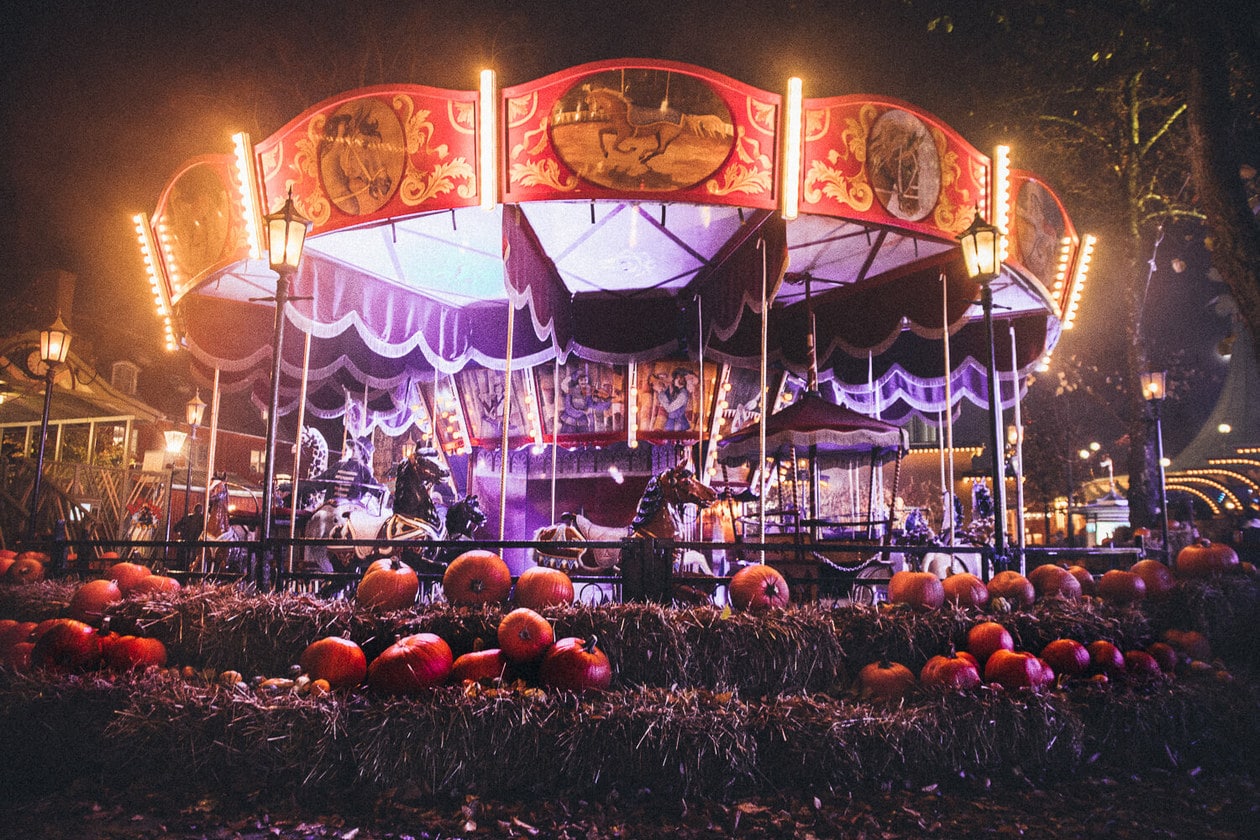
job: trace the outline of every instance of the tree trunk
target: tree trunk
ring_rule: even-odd
[[[1191,16],[1190,44],[1191,56],[1187,105],[1191,169],[1199,202],[1216,243],[1211,251],[1212,263],[1227,285],[1237,304],[1240,316],[1253,335],[1260,338],[1260,225],[1250,211],[1240,174],[1240,161],[1232,133],[1233,102],[1230,95],[1228,62],[1229,52],[1217,17],[1208,10]],[[1259,340],[1255,346],[1260,357]]]
[[[1151,527],[1158,519],[1160,498],[1158,490],[1158,465],[1156,461],[1153,429],[1148,407],[1141,388],[1141,374],[1147,371],[1148,365],[1145,337],[1141,332],[1142,320],[1140,315],[1126,321],[1125,330],[1128,337],[1125,363],[1126,385],[1124,390],[1126,409],[1123,414],[1128,420],[1129,447],[1127,465],[1129,480],[1127,495],[1131,526],[1136,527]],[[1126,293],[1131,313],[1140,313],[1143,301],[1145,264],[1136,252],[1142,243],[1140,237],[1135,235],[1128,241],[1127,279]]]

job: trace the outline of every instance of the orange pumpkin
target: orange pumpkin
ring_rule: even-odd
[[[538,610],[551,606],[572,604],[574,600],[575,594],[573,583],[567,574],[561,570],[543,566],[534,566],[522,573],[515,584],[514,601],[518,606]]]
[[[1085,646],[1075,639],[1061,638],[1049,642],[1041,652],[1041,658],[1051,666],[1055,672],[1069,677],[1082,675],[1089,669],[1091,662],[1090,654]]]
[[[1104,674],[1109,677],[1115,677],[1124,671],[1125,663],[1123,652],[1112,642],[1105,640],[1097,640],[1091,643],[1086,647],[1090,657],[1090,667],[1093,672]]]
[[[503,617],[497,628],[497,636],[500,648],[507,659],[514,663],[524,663],[534,661],[540,658],[554,642],[554,632],[551,625],[546,618],[529,608],[522,607],[513,610]]]
[[[138,582],[151,575],[151,570],[148,566],[127,561],[122,561],[111,565],[106,572],[105,577],[116,582],[124,595],[129,594]]]
[[[942,582],[942,585],[946,602],[953,603],[965,608],[982,608],[989,602],[989,591],[984,582],[974,574],[963,572],[947,576]]]
[[[487,550],[474,549],[461,554],[449,564],[443,575],[443,588],[446,599],[450,604],[460,606],[478,606],[501,603],[506,600],[512,585],[511,573],[507,565],[499,555]]]
[[[1172,592],[1176,585],[1174,575],[1167,565],[1158,560],[1149,558],[1135,562],[1129,570],[1140,577],[1144,583],[1146,596],[1156,600],[1164,598]]]
[[[998,650],[991,656],[985,666],[984,677],[986,682],[995,683],[1007,689],[1029,688],[1035,690],[1039,690],[1053,684],[1055,677],[1053,670],[1044,660],[1027,651]]]
[[[981,681],[980,675],[973,657],[955,653],[949,656],[939,655],[931,657],[920,671],[919,681],[922,685],[957,690],[964,690],[978,687]]]
[[[1092,574],[1088,568],[1080,565],[1068,566],[1068,572],[1072,574],[1078,581],[1081,587],[1082,594],[1086,596],[1093,596],[1096,592],[1096,582]]]
[[[539,667],[539,679],[544,685],[561,690],[576,691],[602,691],[610,688],[612,675],[610,662],[607,656],[597,645],[597,640],[593,637],[585,641],[575,637],[567,637],[556,642],[544,655]]]
[[[308,645],[299,658],[300,669],[313,680],[324,679],[333,688],[351,688],[362,683],[367,675],[367,657],[358,644],[346,638],[330,636],[318,640]]]
[[[11,583],[33,583],[43,580],[45,573],[45,567],[49,559],[43,552],[25,551],[18,554],[5,572],[5,580]]]
[[[941,580],[934,574],[928,572],[900,571],[894,573],[889,580],[888,589],[889,602],[896,604],[904,604],[916,610],[925,611],[938,609],[944,603],[945,593]]]
[[[33,667],[61,670],[76,670],[94,667],[99,663],[101,656],[101,635],[90,625],[74,619],[63,618],[54,620],[34,642],[31,652],[31,663]]]
[[[859,672],[858,683],[860,694],[864,699],[889,702],[896,702],[906,697],[913,689],[916,684],[916,677],[904,664],[884,660],[865,665]]]
[[[111,639],[103,648],[103,657],[107,666],[115,670],[141,670],[151,667],[165,667],[168,657],[167,649],[160,639],[128,635]]]
[[[455,659],[452,668],[451,678],[454,683],[461,684],[467,681],[476,682],[492,682],[503,678],[511,665],[501,649],[491,648],[463,654]]]
[[[999,650],[1014,650],[1014,640],[1009,631],[1000,622],[986,621],[975,625],[969,630],[967,638],[967,649],[976,659],[982,668],[993,654]]]
[[[99,579],[86,582],[78,587],[71,597],[68,610],[70,617],[89,624],[99,625],[109,605],[121,601],[124,595],[117,583],[113,580]]]
[[[1216,543],[1203,539],[1182,548],[1176,556],[1175,569],[1179,576],[1190,578],[1203,578],[1229,570],[1239,565],[1239,559],[1235,551],[1228,544]]]
[[[988,584],[990,599],[1003,598],[1014,607],[1030,607],[1034,602],[1036,593],[1032,582],[1024,576],[1013,570],[1005,570],[993,575]]]
[[[444,684],[452,673],[453,659],[449,645],[437,635],[430,633],[419,633],[398,640],[384,651],[369,664],[367,680],[370,688],[383,694],[410,695]]]
[[[358,585],[356,592],[356,604],[365,607],[375,607],[387,610],[404,609],[414,605],[419,591],[419,581],[417,573],[409,566],[397,558],[378,560],[371,564]]]
[[[1081,586],[1079,580],[1065,568],[1052,564],[1043,564],[1032,570],[1028,575],[1028,579],[1033,585],[1036,598],[1059,597],[1071,600],[1078,600],[1082,594]]]
[[[737,609],[755,611],[786,608],[790,600],[790,591],[787,581],[781,573],[771,566],[759,563],[743,567],[733,575],[729,585],[729,595],[732,606]]]
[[[1098,596],[1107,602],[1122,606],[1133,605],[1146,597],[1146,585],[1142,577],[1132,571],[1116,570],[1110,570],[1102,575],[1097,584]]]
[[[173,594],[181,591],[182,585],[178,579],[166,575],[150,574],[140,579],[132,588],[129,594],[149,594],[160,593]]]

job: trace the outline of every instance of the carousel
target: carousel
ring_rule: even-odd
[[[697,66],[638,59],[593,63],[503,88],[487,70],[474,91],[397,84],[356,90],[313,105],[266,139],[235,135],[235,148],[186,161],[136,228],[170,349],[188,352],[196,384],[210,397],[211,461],[220,400],[247,393],[268,422],[262,537],[312,478],[309,429],[340,427],[341,451],[368,451],[375,480],[391,491],[398,465],[422,456],[432,463],[433,530],[442,530],[441,513],[475,498],[484,516],[476,537],[520,542],[577,515],[627,533],[653,487],[694,474],[708,492],[679,503],[676,538],[729,544],[754,519],[759,531],[857,526],[878,540],[907,506],[944,506],[952,423],[964,399],[997,415],[1017,407],[1026,374],[1047,361],[1062,330],[1071,327],[1090,259],[1091,238],[1077,233],[1056,195],[1036,175],[1013,168],[1009,149],[980,152],[936,117],[901,101],[860,94],[804,98],[800,80],[788,80],[783,93],[760,90]],[[934,500],[900,500],[895,475],[914,418],[937,435],[943,484]],[[1003,247],[998,266],[978,278],[965,263],[958,241],[985,220]],[[285,224],[295,231],[301,254],[286,265],[276,254]],[[516,573],[535,560],[522,549],[503,553]]]

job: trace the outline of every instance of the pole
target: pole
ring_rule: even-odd
[[[271,382],[266,439],[260,535],[264,557],[258,568],[260,587],[267,582],[267,566],[271,560],[269,544],[271,538],[272,512],[274,501],[275,450],[278,422],[278,413],[282,357],[284,309],[287,302],[290,278],[288,272],[279,272],[275,299],[275,324],[273,340]]]
[[[993,303],[992,280],[982,282],[981,299],[988,345],[987,364],[988,405],[990,416],[990,442],[992,449],[992,473],[994,512],[994,559],[997,564],[1003,563],[1006,555],[1005,534],[1005,481],[1003,465],[1004,457],[1004,430],[998,392],[999,381],[997,375],[995,341],[992,317]]]
[[[1153,400],[1153,405],[1156,430],[1156,455],[1158,467],[1158,475],[1160,499],[1160,522],[1162,543],[1166,563],[1171,564],[1173,559],[1169,543],[1166,481],[1162,435],[1161,400]]]
[[[1067,494],[1066,517],[1066,538],[1068,546],[1074,546],[1074,529],[1072,513],[1072,506],[1074,487],[1073,472],[1072,467],[1075,454],[1069,448],[1067,462]]]
[[[50,415],[51,399],[54,381],[54,367],[50,362],[45,373],[45,390],[42,414],[40,435],[37,450],[36,466],[33,484],[28,527],[28,539],[33,542],[36,536],[36,523],[44,462]]]
[[[1016,337],[1014,322],[1008,323],[1011,351],[1013,398],[1013,418],[1016,431],[1014,462],[1016,499],[1015,506],[1016,547],[1020,555],[1020,574],[1026,573],[1023,551],[1026,539],[1024,515],[1024,483],[1022,453],[1023,441],[1022,408],[1021,401]]]
[[[943,473],[943,502],[942,523],[943,529],[947,529],[948,544],[952,546],[955,540],[954,486],[955,482],[952,404],[952,370],[948,313],[948,283],[946,274],[942,272],[940,276],[942,284],[942,333],[944,364],[945,407],[944,412],[944,430],[945,434],[943,454],[944,462],[947,466],[947,472]]]

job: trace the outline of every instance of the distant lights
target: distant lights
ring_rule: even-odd
[[[1184,484],[1170,482],[1167,483],[1167,489],[1186,493],[1195,497],[1207,504],[1213,515],[1221,515],[1221,509],[1216,500],[1199,490]]]
[[[169,352],[175,352],[179,346],[174,332],[172,307],[166,284],[163,279],[147,216],[141,212],[132,216],[146,272],[153,292],[156,313],[163,323],[164,333],[164,347]]]

